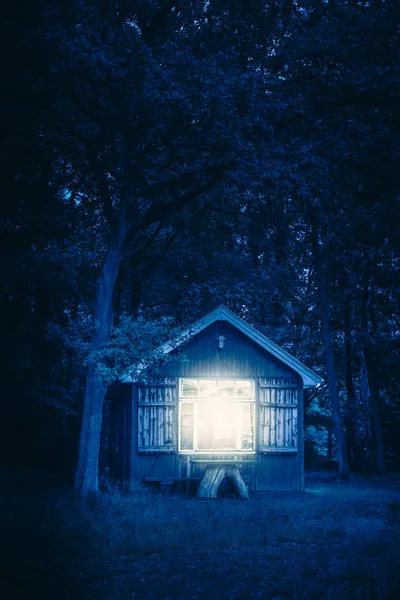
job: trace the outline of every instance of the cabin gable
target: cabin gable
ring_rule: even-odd
[[[225,321],[215,321],[184,344],[171,352],[171,359],[157,370],[157,375],[161,376],[218,378],[219,377],[245,378],[250,377],[280,377],[295,378],[301,385],[301,378],[296,372],[274,356],[262,348],[231,324]],[[220,349],[218,340],[222,335],[224,339],[224,346]],[[182,355],[182,360],[178,359]]]
[[[209,467],[227,463],[239,471],[250,490],[301,490],[304,486],[304,419],[303,388],[320,384],[321,378],[307,367],[224,307],[220,307],[198,322],[176,339],[166,343],[161,349],[168,359],[156,368],[143,366],[140,380],[134,381],[124,373],[116,407],[113,413],[118,435],[108,436],[111,441],[115,440],[120,459],[110,460],[110,464],[122,464],[114,473],[127,480],[132,490],[137,490],[149,482],[185,483],[187,490],[195,481],[199,482]],[[110,448],[111,455],[116,451]]]

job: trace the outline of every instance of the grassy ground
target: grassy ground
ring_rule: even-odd
[[[400,478],[391,476],[384,481],[359,479],[343,484],[310,475],[306,494],[254,493],[248,502],[234,500],[200,501],[188,496],[127,495],[115,490],[84,502],[75,497],[71,490],[38,480],[2,478],[0,523],[3,554],[0,563],[3,573],[0,590],[2,600],[39,598],[43,600],[180,599],[307,599],[398,600],[400,596]]]

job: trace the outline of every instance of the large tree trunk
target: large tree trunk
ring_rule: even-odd
[[[380,408],[379,387],[369,367],[368,370],[368,376],[370,388],[370,394],[372,418],[375,442],[377,471],[379,475],[385,475],[386,471],[385,453],[382,421]]]
[[[367,460],[369,468],[371,468],[372,445],[371,434],[372,418],[371,414],[370,391],[368,379],[368,373],[365,356],[365,348],[362,335],[359,346],[360,366],[360,396],[363,425],[363,455]]]
[[[96,359],[96,355],[110,339],[113,319],[112,307],[113,295],[121,257],[117,246],[110,242],[99,279],[96,293],[94,315],[94,329],[91,348],[91,357],[88,363],[83,413],[80,438],[78,462],[75,477],[75,488],[83,495],[98,491],[98,461],[102,420],[102,409],[107,388],[99,371]]]
[[[371,344],[369,343],[368,322],[368,306],[370,290],[368,272],[365,272],[361,321],[360,358],[361,356],[361,389],[363,390],[371,410],[373,435],[375,443],[376,459],[376,464],[377,470],[380,475],[384,475],[386,470],[383,430],[379,404],[379,387],[374,366]]]
[[[345,381],[347,396],[347,408],[345,421],[346,429],[346,442],[347,446],[349,463],[352,470],[361,471],[362,465],[358,463],[359,456],[357,434],[357,398],[353,380],[352,358],[351,317],[351,310],[349,301],[348,300],[345,307],[344,322],[344,340],[345,362]]]
[[[324,274],[324,266],[321,257],[318,236],[317,217],[315,213],[315,208],[309,205],[309,213],[311,225],[311,238],[314,261],[318,283],[322,323],[322,334],[325,352],[328,380],[328,384],[332,414],[333,428],[336,441],[336,446],[338,461],[338,479],[342,480],[347,478],[349,473],[347,450],[343,427],[343,422],[337,386],[337,381],[333,350],[330,320],[330,308],[328,294]]]
[[[326,295],[325,282],[322,285],[323,277],[320,273],[320,297],[322,317],[322,332],[325,351],[328,377],[328,383],[332,413],[333,427],[336,440],[336,445],[338,460],[338,479],[347,479],[349,471],[346,443],[343,428],[342,418],[338,392],[336,372],[334,360],[329,314],[329,303]]]
[[[327,458],[329,463],[332,463],[333,455],[333,449],[332,430],[332,425],[333,424],[329,423],[328,428],[327,447]]]

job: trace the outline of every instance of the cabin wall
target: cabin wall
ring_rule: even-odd
[[[258,423],[256,429],[256,453],[242,455],[179,453],[174,448],[169,452],[165,451],[145,452],[138,450],[138,420],[139,404],[143,404],[143,394],[139,402],[138,384],[123,384],[124,391],[115,410],[114,424],[118,426],[119,458],[114,464],[119,474],[128,479],[132,490],[138,490],[142,488],[144,478],[157,478],[202,477],[210,461],[221,460],[234,460],[250,490],[266,491],[271,490],[296,490],[303,489],[304,474],[303,469],[303,408],[302,381],[299,375],[251,340],[227,322],[217,321],[197,335],[185,346],[183,359],[172,360],[157,369],[156,378],[171,381],[175,378],[174,395],[178,395],[178,379],[182,377],[205,378],[253,378],[256,382],[256,413],[258,422],[261,378],[278,378],[291,380],[299,391],[298,402],[298,451],[289,453],[260,452],[260,428]],[[217,339],[221,335],[225,336],[224,348],[219,351]],[[178,409],[174,412],[175,426],[178,430]],[[130,419],[129,425],[125,427],[121,424],[126,419]],[[120,441],[124,439],[124,451]],[[179,351],[174,351],[176,357]]]
[[[234,461],[234,466],[238,468],[243,479],[248,488],[253,491],[256,489],[256,468],[257,454],[237,455],[227,456],[222,454],[220,455],[197,455],[192,454],[181,456],[181,473],[187,472],[191,477],[199,479],[203,477],[208,466],[217,460],[223,461],[227,459]]]
[[[132,384],[120,384],[107,395],[106,402],[109,408],[105,411],[106,421],[103,427],[107,427],[109,431],[107,438],[107,447],[105,451],[108,455],[104,462],[107,463],[111,477],[116,480],[123,481],[129,480],[131,475],[132,453],[132,426],[136,420],[136,416],[132,412]]]
[[[171,352],[171,360],[157,370],[157,375],[162,376],[193,377],[203,378],[219,377],[246,378],[279,376],[296,378],[301,382],[300,376],[229,323],[225,321],[217,321],[195,336],[184,347]],[[218,349],[217,338],[222,335],[225,339],[223,349]],[[183,353],[183,360],[174,360],[174,356],[179,359],[180,353]]]
[[[259,454],[257,462],[255,490],[260,491],[294,491],[302,489],[299,473],[299,459],[298,454],[291,455],[279,454]]]

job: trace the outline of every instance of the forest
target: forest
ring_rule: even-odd
[[[5,4],[0,25],[3,50],[0,163],[2,185],[0,221],[1,388],[0,451],[1,469],[50,472],[85,496],[97,491],[103,404],[108,390],[129,365],[156,359],[158,346],[222,303],[320,375],[325,383],[305,395],[306,465],[332,469],[341,482],[352,476],[392,475],[400,468],[400,319],[397,300],[400,287],[400,3],[395,0],[40,0]]]
[[[82,0],[75,2],[36,2],[23,12],[15,4],[7,7],[1,33],[8,49],[1,103],[3,130],[0,162],[3,183],[1,219],[2,405],[1,457],[5,467],[47,468],[71,478],[77,465],[83,408],[100,422],[105,391],[127,366],[151,355],[160,343],[219,304],[223,303],[323,376],[324,386],[307,397],[308,455],[338,460],[340,473],[380,471],[399,467],[399,317],[398,312],[400,224],[399,215],[399,2],[324,1],[108,2]],[[84,480],[88,457],[81,457],[80,487],[97,485]],[[98,453],[97,440],[88,452]]]

